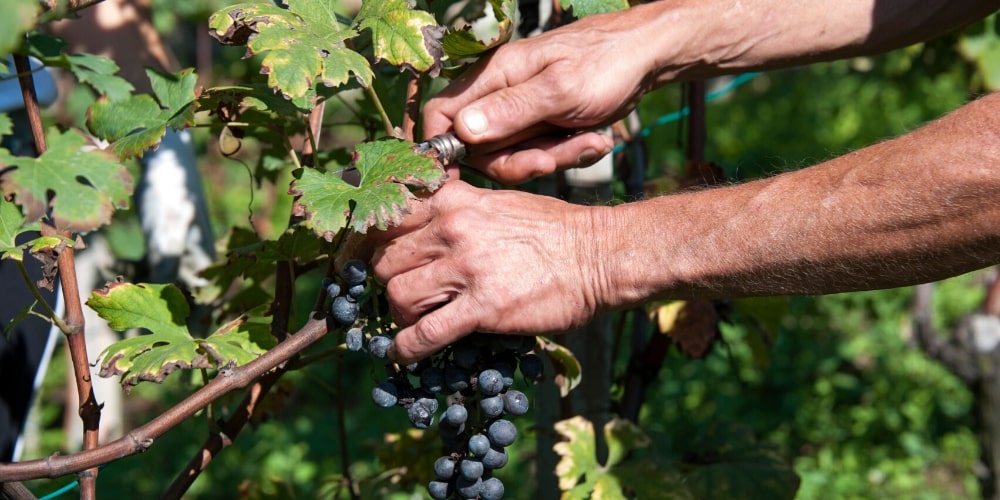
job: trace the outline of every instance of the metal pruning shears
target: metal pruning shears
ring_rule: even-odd
[[[420,153],[427,153],[433,150],[436,151],[438,160],[444,165],[456,163],[468,154],[468,149],[465,143],[460,140],[452,131],[447,133],[435,136],[423,142],[417,144],[416,151]]]

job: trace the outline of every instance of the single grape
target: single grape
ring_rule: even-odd
[[[337,296],[334,300],[331,307],[331,311],[334,318],[340,325],[352,325],[356,320],[360,310],[359,304],[354,300],[344,296]]]
[[[515,427],[510,421],[501,419],[493,422],[487,429],[487,436],[494,447],[504,448],[511,445],[515,440],[517,436],[517,432]]]
[[[483,486],[483,482],[481,478],[477,478],[476,480],[469,480],[459,477],[456,482],[456,491],[461,499],[477,499]]]
[[[352,328],[347,331],[345,339],[346,346],[349,351],[356,352],[362,348],[364,338],[362,330],[359,328]]]
[[[457,404],[455,405],[450,405],[445,412],[443,418],[446,421],[451,425],[457,427],[467,422],[468,412],[464,405]]]
[[[396,405],[398,401],[398,388],[392,381],[386,381],[379,384],[372,389],[372,398],[376,405],[383,408],[388,408]]]
[[[480,355],[480,348],[470,343],[460,343],[455,345],[453,353],[453,361],[456,366],[469,371],[473,371],[478,363]]]
[[[490,442],[488,437],[482,434],[477,433],[470,437],[468,441],[468,448],[469,452],[478,457],[482,457],[490,451]]]
[[[450,497],[452,493],[452,484],[447,481],[432,481],[428,483],[427,488],[429,495],[436,500],[444,500]]]
[[[380,359],[386,359],[390,348],[394,341],[389,337],[382,335],[376,335],[371,338],[368,343],[368,349],[370,354],[374,357]]]
[[[433,421],[433,413],[430,408],[418,401],[413,403],[407,410],[407,416],[413,426],[419,429],[427,429]]]
[[[504,495],[504,487],[503,483],[499,478],[491,477],[483,482],[483,486],[480,495],[480,500],[501,500]]]
[[[446,481],[451,479],[454,475],[456,470],[456,462],[451,456],[442,456],[437,459],[434,464],[434,471],[437,479]]]
[[[422,388],[432,393],[436,393],[443,392],[445,388],[445,371],[438,367],[428,367],[420,373],[420,383]]]
[[[349,296],[355,299],[359,299],[365,294],[366,288],[364,284],[360,284],[354,285],[349,288],[347,292]]]
[[[329,297],[335,297],[339,296],[341,291],[341,287],[336,283],[331,281],[330,283],[325,286],[326,292]]]
[[[501,374],[504,388],[512,386],[515,380],[515,374],[516,368],[513,362],[506,360],[499,360],[493,363],[493,369],[497,371]]]
[[[429,409],[432,414],[436,413],[439,407],[439,401],[435,398],[420,398],[415,402],[422,404]]]
[[[450,365],[445,368],[445,384],[449,391],[454,392],[464,391],[470,387],[470,377],[468,372],[461,368],[453,365]]]
[[[488,396],[496,396],[503,388],[503,377],[501,373],[494,369],[488,369],[481,371],[478,377],[479,391]]]
[[[341,271],[341,276],[347,284],[348,286],[352,286],[364,283],[367,278],[367,266],[362,260],[352,259],[345,263]]]
[[[529,352],[535,348],[537,343],[537,338],[533,336],[518,336],[518,340],[521,342],[518,348],[513,350],[516,354],[524,354]]]
[[[527,396],[521,391],[510,389],[503,396],[505,412],[513,416],[517,416],[524,415],[529,410],[529,401]]]
[[[482,477],[484,470],[482,462],[476,459],[465,458],[459,464],[459,473],[462,478],[473,481]]]
[[[534,354],[529,353],[520,358],[520,369],[522,374],[528,379],[532,381],[537,381],[542,378],[544,371],[544,363],[540,357]]]
[[[497,395],[498,396],[484,397],[479,401],[480,410],[484,417],[491,419],[501,416],[503,414],[504,406],[504,400],[503,396]]]
[[[505,466],[508,461],[508,455],[506,451],[502,449],[490,448],[486,452],[481,458],[484,467],[491,470],[499,469]]]

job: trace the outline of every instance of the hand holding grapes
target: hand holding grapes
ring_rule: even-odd
[[[376,250],[373,262],[376,278],[384,284],[393,307],[393,318],[404,328],[395,336],[395,358],[404,363],[425,357],[472,331],[535,334],[558,332],[585,324],[596,312],[598,302],[593,285],[600,264],[594,262],[592,218],[596,209],[572,205],[555,199],[520,192],[481,190],[453,180],[416,208],[405,233],[397,229],[393,231],[394,240]]]

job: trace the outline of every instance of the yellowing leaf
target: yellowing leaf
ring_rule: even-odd
[[[338,174],[320,172],[313,169],[304,169],[300,178],[294,182],[290,189],[291,194],[299,196],[299,206],[306,218],[304,225],[328,241],[348,225],[348,216],[353,230],[362,233],[373,227],[383,230],[399,223],[407,211],[407,201],[415,197],[406,186],[434,191],[447,179],[447,174],[436,160],[415,152],[413,143],[392,139],[358,144],[354,156],[354,165],[361,177],[359,186],[354,186],[342,180]]]
[[[132,180],[126,168],[107,153],[96,150],[84,150],[87,140],[77,131],[58,132],[53,129],[47,134],[48,150],[37,158],[11,156],[5,149],[0,149],[0,170],[10,167],[17,167],[0,174],[0,184],[5,195],[14,197],[16,202],[24,208],[27,222],[33,222],[41,218],[49,209],[56,229],[81,232],[95,229],[110,222],[112,213],[117,209],[127,208],[132,189]]]
[[[249,54],[263,54],[262,72],[268,74],[268,86],[278,90],[288,99],[306,96],[315,83],[320,82],[329,87],[343,85],[353,75],[362,86],[369,86],[373,75],[366,58],[343,45],[345,41],[357,35],[355,30],[342,26],[333,8],[336,3],[325,0],[289,0],[287,10],[269,3],[247,3],[230,6],[212,15],[209,21],[212,36],[225,45],[246,46]]]
[[[496,38],[487,41],[481,40],[468,26],[462,29],[447,31],[442,40],[442,46],[449,59],[455,61],[477,56],[509,41],[514,31],[514,19],[517,4],[515,0],[489,0],[495,18],[498,24],[498,34]]]
[[[355,27],[359,30],[370,29],[375,56],[397,66],[408,66],[419,72],[429,72],[433,75],[439,66],[442,53],[439,39],[443,31],[430,13],[413,9],[406,0],[365,0],[356,18]]]
[[[555,371],[554,381],[559,388],[561,397],[566,397],[571,391],[577,387],[582,380],[582,370],[579,362],[571,351],[564,346],[543,337],[538,338],[540,349],[539,354],[544,355],[549,358]]]

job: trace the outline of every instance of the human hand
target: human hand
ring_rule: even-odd
[[[641,43],[635,37],[643,31],[629,17],[632,12],[591,16],[533,38],[519,40],[500,47],[488,58],[478,63],[426,104],[424,111],[424,133],[428,137],[452,130],[471,147],[472,155],[467,161],[492,179],[505,184],[517,184],[560,169],[590,165],[611,151],[614,145],[610,136],[588,130],[611,123],[625,116],[652,85],[650,65],[644,62]]]
[[[406,363],[428,356],[472,331],[523,334],[540,334],[562,331],[583,325],[593,317],[598,307],[594,284],[599,272],[594,251],[590,248],[593,211],[602,209],[572,205],[553,198],[514,191],[483,190],[454,179],[415,207],[406,224],[391,231],[393,239],[376,250],[372,262],[376,279],[385,284],[395,321],[403,328],[395,335],[395,360]]]

